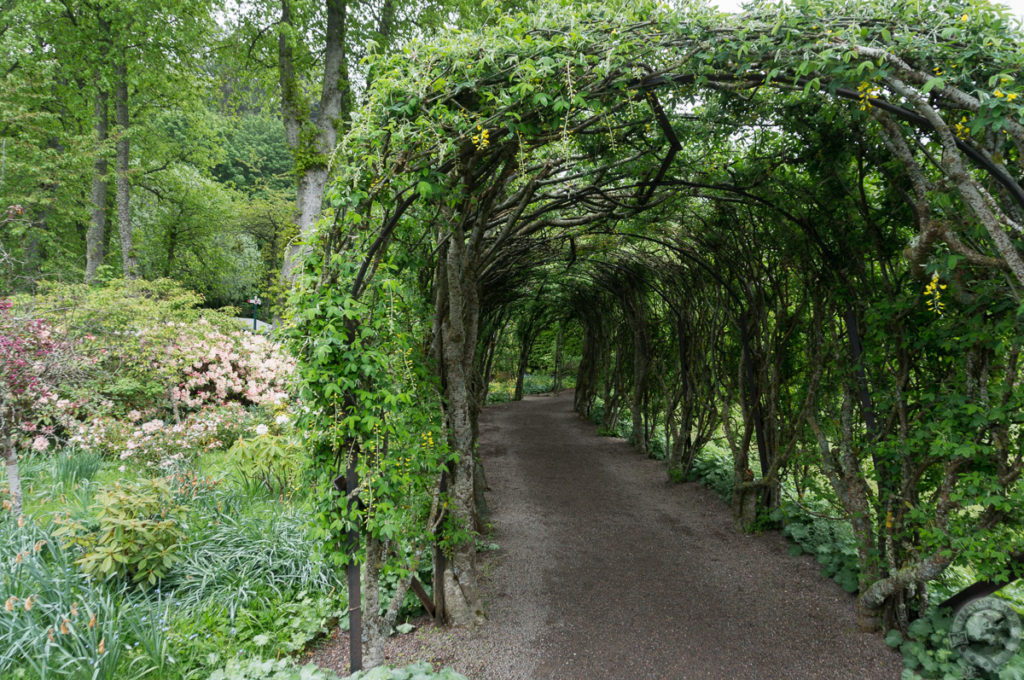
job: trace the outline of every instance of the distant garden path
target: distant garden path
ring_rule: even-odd
[[[785,540],[776,533],[743,536],[732,528],[728,509],[714,493],[695,484],[668,485],[662,464],[640,457],[621,439],[598,437],[593,426],[574,415],[571,393],[527,398],[522,402],[489,407],[480,418],[481,451],[491,490],[488,494],[498,551],[485,554],[485,595],[490,621],[475,634],[428,629],[395,640],[389,663],[399,663],[415,654],[453,667],[473,679],[599,679],[886,680],[900,677],[900,658],[886,647],[881,637],[856,631],[852,598],[832,582],[821,578],[813,558],[788,556]]]

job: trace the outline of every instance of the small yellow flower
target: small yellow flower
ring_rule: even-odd
[[[947,288],[947,285],[939,283],[939,274],[935,272],[929,284],[925,287],[924,295],[928,298],[926,304],[930,310],[941,316],[945,306],[941,299],[941,291]]]
[[[993,94],[997,98],[1001,98],[1005,96],[1006,96],[1000,89],[996,89]]]
[[[858,86],[858,93],[860,104],[860,110],[865,111],[872,106],[870,99],[878,93],[878,89],[870,83],[866,81],[862,81]]]
[[[957,137],[964,139],[968,138],[969,132],[969,127],[966,125],[967,121],[967,116],[962,116],[961,120],[954,125],[954,131]]]
[[[963,14],[961,17],[961,21],[966,22],[968,21],[969,17],[969,15],[967,14]]]
[[[1012,92],[1006,94],[1006,99],[1009,103],[1009,101],[1014,101],[1017,97],[1018,99],[1018,94],[1016,93],[1012,93]]]

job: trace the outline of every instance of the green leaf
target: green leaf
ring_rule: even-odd
[[[927,94],[931,90],[936,87],[942,88],[945,82],[945,78],[941,76],[937,76],[930,79],[925,83],[921,90],[922,94]]]

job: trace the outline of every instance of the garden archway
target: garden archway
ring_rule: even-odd
[[[660,296],[656,311],[671,322],[680,363],[695,362],[731,332],[738,357],[732,397],[743,416],[733,435],[744,452],[756,439],[760,478],[744,479],[751,465],[737,458],[740,518],[771,500],[779,469],[793,459],[784,451],[807,439],[820,449],[818,464],[862,538],[861,603],[868,617],[891,605],[890,624],[913,589],[971,550],[961,531],[971,522],[1005,542],[975,562],[986,575],[1007,557],[1021,462],[1006,419],[980,426],[988,438],[970,450],[933,452],[911,436],[889,396],[872,395],[872,380],[887,369],[864,358],[865,315],[881,308],[864,303],[873,284],[900,279],[893,291],[934,275],[930,313],[955,303],[968,312],[945,340],[949,373],[966,366],[966,399],[980,398],[997,374],[1013,388],[1019,369],[991,349],[1017,336],[1016,300],[1024,280],[1019,241],[1022,232],[1024,131],[1018,75],[1024,61],[1006,17],[990,6],[943,3],[894,10],[885,3],[798,2],[783,8],[765,5],[732,18],[699,6],[536,4],[528,14],[498,17],[481,33],[456,33],[434,45],[415,45],[376,65],[374,85],[334,158],[337,179],[294,295],[293,327],[319,463],[331,479],[349,462],[350,504],[333,495],[322,508],[328,530],[339,536],[356,521],[364,534],[366,563],[378,565],[402,531],[434,545],[434,603],[447,619],[466,624],[483,615],[475,585],[475,549],[470,533],[477,524],[482,472],[475,457],[476,418],[485,395],[489,344],[523,294],[567,306],[592,346],[580,378],[600,363],[608,308],[621,309],[634,361],[618,391],[632,394],[634,427],[645,428],[642,398],[657,347],[643,347],[652,307],[638,296]],[[427,384],[437,385],[447,453],[426,457],[415,483],[388,465],[411,426],[391,414]],[[964,513],[957,481],[968,472],[991,494],[981,513]],[[808,359],[796,372],[799,390],[779,381],[793,351],[841,366],[825,373]],[[682,458],[699,449],[701,413],[679,413],[673,428],[689,430]],[[987,337],[955,342],[978,317],[991,321]],[[436,371],[436,383],[404,363],[415,352]],[[418,520],[394,519],[416,486]],[[896,448],[912,444],[922,451],[913,470]],[[691,381],[676,403],[693,403],[699,388]],[[704,389],[734,367],[702,373]],[[884,328],[911,313],[894,306]],[[802,339],[785,354],[775,352],[795,336]],[[904,380],[895,392],[924,389]],[[902,256],[902,275],[891,267]]]

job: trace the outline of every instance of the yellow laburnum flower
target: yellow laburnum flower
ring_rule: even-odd
[[[947,288],[946,284],[939,283],[939,274],[935,272],[929,284],[925,287],[924,295],[928,298],[926,302],[929,309],[941,316],[945,306],[941,299],[941,291]]]

